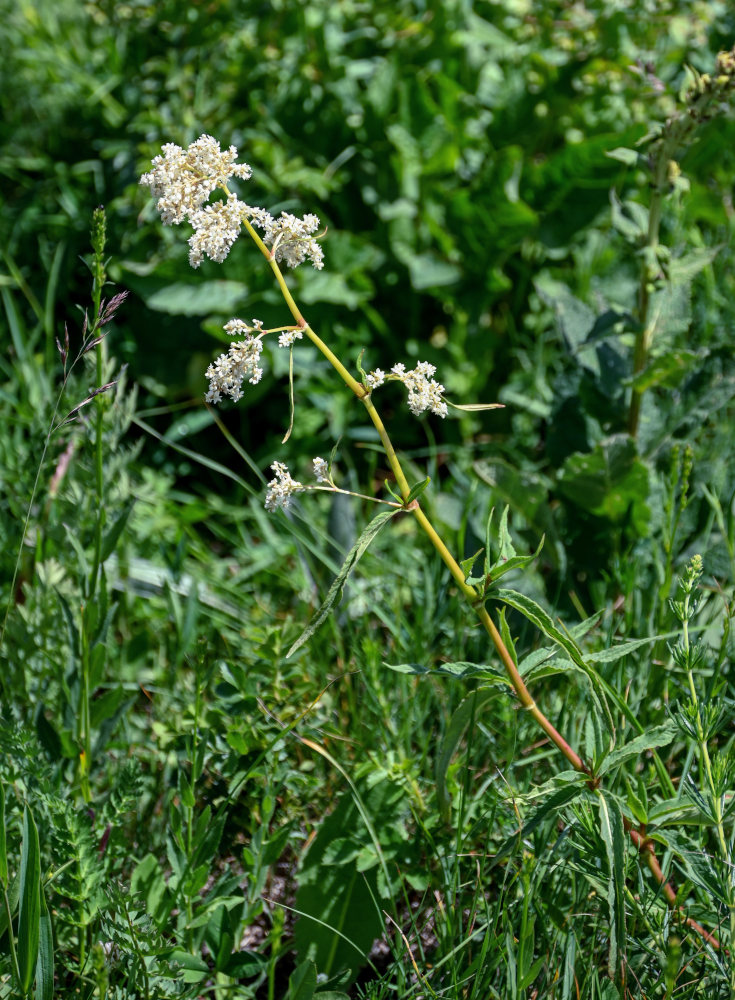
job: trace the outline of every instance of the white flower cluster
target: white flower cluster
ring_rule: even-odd
[[[366,383],[369,390],[371,391],[383,385],[385,381],[385,374],[382,370],[378,368],[366,376]]]
[[[248,165],[235,163],[238,153],[236,147],[231,146],[227,152],[221,151],[219,142],[205,133],[185,150],[172,143],[164,145],[162,149],[164,156],[156,156],[152,162],[153,170],[141,177],[140,183],[149,186],[154,197],[158,198],[157,208],[165,225],[178,224],[197,212],[217,187],[225,187],[231,175],[248,180],[253,172]]]
[[[303,333],[299,330],[288,330],[280,334],[278,341],[280,347],[291,347],[297,339],[303,339]]]
[[[276,260],[294,268],[308,258],[316,269],[323,268],[323,250],[313,235],[319,228],[319,219],[314,214],[307,214],[301,219],[283,211],[277,219],[264,209],[245,204],[226,188],[230,176],[248,180],[253,173],[248,165],[235,163],[238,153],[235,145],[223,152],[217,140],[205,133],[185,150],[171,142],[163,146],[163,156],[156,156],[152,162],[153,169],[141,177],[140,183],[150,187],[163,222],[168,225],[179,224],[187,219],[195,230],[190,240],[189,261],[194,268],[198,268],[205,256],[216,262],[223,262],[240,232],[244,218],[264,231],[263,240],[272,250]],[[207,203],[210,196],[217,187],[225,192],[228,200]]]
[[[442,397],[445,387],[432,378],[436,371],[436,367],[427,362],[417,362],[416,369],[406,372],[404,364],[396,364],[390,371],[408,388],[408,404],[411,411],[414,415],[418,415],[427,410],[443,418],[447,416],[448,408]]]
[[[271,246],[277,262],[284,262],[293,269],[308,258],[315,269],[323,269],[323,250],[312,234],[318,231],[320,225],[319,218],[313,214],[307,214],[301,219],[285,211],[277,218],[261,215],[259,219],[253,216],[252,222],[264,230],[263,240],[266,245]]]
[[[376,369],[365,376],[365,384],[370,391],[384,384],[386,379],[401,381],[408,390],[408,404],[412,413],[417,416],[428,410],[443,418],[447,416],[448,408],[442,397],[446,388],[432,378],[437,369],[431,363],[418,361],[414,370],[406,371],[405,366],[400,363],[393,366],[388,376],[380,369]]]
[[[311,488],[292,478],[286,465],[279,462],[275,462],[270,466],[276,477],[268,483],[265,501],[265,508],[269,511],[273,512],[280,508],[285,510],[289,507],[293,493],[304,491]],[[312,460],[313,470],[317,483],[326,483],[333,485],[329,477],[328,463],[321,458],[317,457]]]
[[[225,203],[221,201],[208,204],[203,208],[191,214],[189,220],[195,231],[188,241],[190,246],[189,261],[192,267],[198,268],[205,255],[215,262],[223,262],[240,233],[243,217],[248,209],[231,193]]]
[[[292,478],[285,463],[275,462],[270,467],[277,476],[268,483],[265,503],[266,510],[273,512],[280,508],[286,510],[290,504],[292,494],[305,489],[304,485]]]
[[[325,460],[319,457],[313,458],[313,472],[317,483],[330,482],[328,464]]]
[[[258,384],[263,374],[263,369],[258,365],[263,346],[261,335],[253,337],[252,332],[262,330],[262,322],[254,319],[252,327],[248,327],[244,322],[238,319],[232,319],[224,326],[225,331],[232,336],[243,333],[247,335],[245,340],[230,345],[228,353],[220,355],[214,363],[209,366],[205,374],[210,381],[210,387],[205,396],[206,402],[219,403],[223,396],[229,396],[236,402],[243,397],[242,384],[246,376],[250,376],[248,380],[251,384]]]

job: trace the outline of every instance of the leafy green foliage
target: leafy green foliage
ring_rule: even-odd
[[[0,129],[1,216],[0,513],[3,666],[0,672],[0,977],[22,993],[134,998],[236,995],[259,1000],[399,996],[710,997],[733,996],[731,596],[735,566],[734,480],[728,466],[733,415],[732,118],[715,109],[667,158],[665,185],[651,187],[661,129],[680,112],[684,63],[711,73],[716,51],[732,44],[733,16],[727,4],[637,3],[335,4],[209,5],[0,1],[6,43],[0,76],[8,112]],[[277,211],[317,211],[327,227],[325,272],[288,275],[309,319],[351,369],[363,349],[367,368],[428,357],[457,407],[443,424],[404,421],[388,388],[382,413],[405,454],[409,483],[493,616],[533,701],[588,762],[590,775],[567,770],[528,712],[517,710],[506,672],[455,597],[457,582],[415,536],[408,516],[372,516],[353,498],[309,494],[276,522],[263,511],[259,485],[284,425],[288,363],[275,354],[271,389],[252,385],[237,411],[188,407],[232,313],[284,320],[267,272],[238,244],[222,268],[190,272],[180,232],[160,228],[136,181],[163,141],[188,142],[205,130],[237,144],[254,169],[254,198]],[[349,486],[386,481],[377,440],[307,346],[295,348],[293,454],[323,454],[341,434],[340,474]],[[96,214],[90,304],[85,286],[90,207],[107,203],[107,251]],[[672,909],[648,861],[653,850],[684,909]],[[698,551],[705,570],[700,582],[685,570]],[[103,322],[119,287],[133,295]]]

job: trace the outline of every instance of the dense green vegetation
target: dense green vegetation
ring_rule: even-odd
[[[733,174],[735,65],[735,15],[729,3],[683,0],[300,2],[0,1],[4,119],[0,125],[0,540],[0,997],[237,997],[273,1000],[427,998],[735,998],[734,762],[731,616],[735,575]],[[325,269],[283,269],[298,310],[358,382],[352,393],[307,335],[287,351],[265,343],[264,376],[237,404],[204,405],[205,370],[230,341],[222,326],[234,316],[278,329],[295,322],[267,261],[244,232],[224,262],[188,266],[189,226],[163,227],[141,175],[166,142],[186,147],[204,133],[236,146],[254,177],[232,183],[241,198],[272,211],[320,216]],[[372,396],[400,458],[394,462],[360,394],[363,370],[430,362],[450,404],[504,403],[504,408],[411,416],[402,386],[382,385]],[[332,476],[340,489],[297,493],[286,512],[264,509],[269,465],[284,461],[296,479],[311,482],[311,459],[332,454]],[[352,570],[324,623],[288,654],[326,599],[345,559]],[[373,497],[399,505],[378,527]],[[422,517],[449,549],[441,557]]]

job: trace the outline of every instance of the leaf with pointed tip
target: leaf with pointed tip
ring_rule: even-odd
[[[347,579],[359,560],[373,540],[389,520],[395,516],[396,511],[388,511],[380,513],[370,522],[348,554],[337,576],[332,584],[322,605],[299,637],[292,645],[287,654],[288,658],[309,639],[324,621],[341,596],[342,590]]]

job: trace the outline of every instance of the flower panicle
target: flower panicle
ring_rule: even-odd
[[[265,209],[242,202],[227,186],[231,176],[245,181],[252,177],[250,165],[237,163],[238,149],[232,145],[225,152],[211,135],[204,134],[185,149],[173,143],[167,143],[152,161],[152,169],[141,177],[140,184],[149,187],[157,202],[156,206],[164,225],[177,225],[187,220],[195,231],[189,239],[189,259],[192,267],[198,268],[205,257],[216,262],[225,261],[246,220],[264,231],[263,242],[272,248],[273,259],[294,268],[308,259],[317,270],[324,267],[323,251],[315,236],[320,226],[319,218],[312,213],[300,218],[284,211],[277,219]],[[227,200],[210,202],[209,198],[217,188],[224,192]]]
[[[268,483],[264,506],[270,512],[274,512],[280,509],[287,510],[295,493],[317,488],[305,485],[299,481],[292,478],[287,466],[283,463],[276,461],[270,467],[275,474],[274,478]],[[329,487],[334,487],[329,472],[328,462],[319,457],[312,459],[313,471],[317,484],[325,483]]]
[[[365,375],[365,385],[371,392],[389,380],[399,381],[404,384],[408,391],[408,407],[416,417],[427,410],[443,418],[447,416],[448,408],[443,398],[445,387],[432,378],[436,371],[436,367],[428,362],[418,361],[414,369],[407,371],[405,365],[401,363],[394,365],[388,375],[379,368]]]

